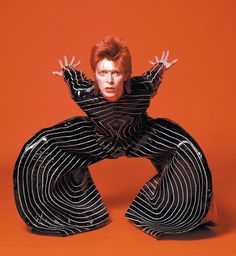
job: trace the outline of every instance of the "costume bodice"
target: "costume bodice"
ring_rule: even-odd
[[[108,137],[112,137],[117,140],[121,139],[127,139],[133,137],[141,129],[144,124],[146,117],[146,111],[148,107],[150,102],[151,94],[137,95],[131,93],[122,95],[117,101],[111,102],[106,100],[101,96],[93,96],[86,99],[86,98],[78,102],[78,104],[82,110],[86,113],[89,119],[94,124],[96,129],[101,133]]]
[[[140,76],[130,77],[129,86],[124,85],[124,94],[116,101],[107,101],[101,94],[96,92],[96,87],[94,82],[86,77],[82,72],[77,70],[70,66],[63,68],[65,82],[66,81],[68,83],[72,97],[79,106],[87,115],[89,120],[91,121],[98,133],[106,137],[115,140],[127,141],[136,135],[142,128],[147,117],[146,111],[150,104],[150,100],[156,93],[162,79],[162,75],[165,68],[162,63],[156,63],[151,69]]]

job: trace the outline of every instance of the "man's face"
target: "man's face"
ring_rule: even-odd
[[[98,63],[96,67],[95,74],[95,78],[96,80],[101,93],[105,99],[110,101],[114,101],[118,100],[123,93],[124,87],[124,83],[127,79],[128,78],[127,74],[113,61],[105,58],[98,62]]]

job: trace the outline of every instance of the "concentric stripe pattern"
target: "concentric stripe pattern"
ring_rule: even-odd
[[[107,101],[100,95],[94,98],[94,85],[90,79],[89,81],[82,72],[76,70],[72,67],[68,67],[64,68],[64,73],[65,81],[68,83],[72,97],[83,111],[87,114],[88,117],[94,125],[98,133],[102,134],[106,137],[118,140],[122,143],[126,143],[127,139],[134,136],[143,126],[144,117],[147,109],[150,103],[150,98],[154,96],[160,84],[162,78],[162,74],[164,70],[164,64],[158,64],[141,76],[133,77],[131,79],[131,94],[125,93],[121,98],[114,102]]]
[[[151,180],[144,185],[134,200],[126,213],[126,217],[145,232],[157,238],[163,234],[172,234],[185,232],[193,229],[200,225],[207,213],[211,202],[212,192],[212,181],[210,172],[205,158],[202,151],[194,140],[180,127],[169,120],[163,119],[159,119],[150,121],[150,126],[147,130],[145,135],[141,137],[132,147],[130,154],[132,156],[145,156],[149,158],[158,172]]]
[[[33,137],[24,147],[16,163],[14,175],[15,196],[16,202],[19,212],[23,219],[29,226],[33,232],[51,235],[65,236],[83,232],[95,229],[106,224],[108,220],[108,214],[95,185],[89,173],[87,166],[99,160],[105,156],[91,135],[91,126],[85,118],[73,118],[50,128],[42,130]]]
[[[64,68],[64,77],[69,86],[72,97],[89,117],[76,117],[62,122],[49,128],[41,130],[28,141],[23,148],[15,165],[14,182],[16,205],[21,216],[33,232],[50,235],[66,236],[99,228],[108,222],[108,214],[100,195],[90,175],[88,166],[106,158],[116,158],[120,156],[135,157],[145,157],[149,159],[157,170],[157,175],[144,185],[126,213],[128,219],[145,232],[155,237],[165,234],[185,232],[198,226],[207,214],[210,205],[212,193],[211,175],[202,151],[194,140],[178,125],[166,119],[153,119],[147,116],[146,111],[161,82],[164,69],[164,65],[160,63],[155,65],[141,76],[132,77],[130,92],[126,91],[116,102],[108,102],[99,94],[94,93],[96,89],[93,80],[88,80],[83,73],[71,67]]]

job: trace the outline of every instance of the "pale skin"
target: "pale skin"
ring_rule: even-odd
[[[101,93],[104,98],[109,101],[115,101],[119,99],[123,93],[124,87],[124,83],[130,75],[126,73],[118,66],[116,62],[105,58],[98,62],[95,72],[95,80],[97,83]],[[169,51],[168,51],[163,51],[162,55],[160,59],[156,56],[154,56],[154,61],[148,61],[153,65],[154,65],[160,62],[164,64],[166,69],[169,69],[173,65],[177,63],[177,58],[172,61],[168,61]],[[74,55],[69,63],[66,56],[64,56],[64,64],[60,59],[59,61],[60,67],[63,68],[67,66],[72,66],[74,68],[80,64],[80,61],[74,63],[75,59]],[[52,73],[60,76],[64,76],[62,71],[54,71]]]
[[[119,99],[123,93],[124,87],[124,83],[127,79],[128,78],[128,74],[122,71],[119,65],[115,62],[111,60],[105,58],[98,62],[95,72],[95,79],[99,88],[100,91],[104,98],[109,101],[115,101]]]

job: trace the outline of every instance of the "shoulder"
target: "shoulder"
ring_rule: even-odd
[[[134,93],[138,93],[138,92],[142,93],[146,93],[148,94],[152,92],[153,90],[147,82],[142,76],[133,76],[135,77],[131,77],[130,82],[130,87],[132,92]]]

